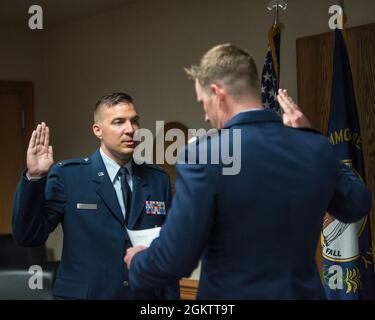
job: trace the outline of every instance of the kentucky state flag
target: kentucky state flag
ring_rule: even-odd
[[[322,232],[323,260],[323,282],[328,299],[375,299],[375,288],[369,215],[356,223],[348,224],[335,220],[331,215],[326,215]],[[331,99],[331,106],[328,133],[330,143],[334,146],[337,154],[344,163],[349,166],[364,180],[365,175],[360,132],[350,65],[342,30],[335,29],[335,42],[333,76]]]
[[[261,84],[262,96],[262,101],[265,107],[266,108],[270,108],[274,110],[279,113],[280,108],[277,99],[277,95],[279,87],[280,60],[280,52],[281,36],[281,32],[284,28],[282,24],[278,24],[272,26],[269,32],[269,47],[267,53],[266,58],[263,69],[262,76]]]

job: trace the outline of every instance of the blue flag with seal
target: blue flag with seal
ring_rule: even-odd
[[[277,96],[279,85],[280,61],[280,55],[281,33],[284,27],[280,22],[279,24],[273,25],[270,30],[268,35],[269,41],[269,45],[268,50],[266,55],[266,59],[263,67],[261,84],[262,96],[262,102],[265,108],[269,108],[274,110],[278,113],[280,112],[280,108],[277,100]]]
[[[322,235],[323,273],[323,284],[328,299],[345,300],[375,299],[375,288],[370,226],[369,225],[369,215],[356,223],[347,224],[335,219],[327,213],[324,220]],[[355,96],[349,59],[344,39],[343,31],[335,29],[335,38],[334,60],[331,99],[331,106],[328,129],[328,137],[338,156],[346,165],[350,166],[361,179],[365,180],[365,174],[360,131],[357,113]]]

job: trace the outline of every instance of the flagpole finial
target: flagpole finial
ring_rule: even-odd
[[[273,11],[274,9],[274,25],[277,25],[279,22],[279,14],[280,10],[284,11],[287,9],[287,5],[286,1],[282,0],[272,0],[267,7],[267,8],[269,11]]]

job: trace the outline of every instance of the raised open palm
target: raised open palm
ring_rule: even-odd
[[[37,126],[36,130],[33,131],[29,144],[27,152],[27,160],[28,176],[40,176],[45,175],[53,164],[53,153],[52,146],[49,145],[49,129],[43,121],[42,123]]]
[[[279,89],[277,99],[281,108],[283,112],[283,121],[284,125],[296,128],[300,128],[303,127],[307,128],[311,128],[311,124],[305,115],[301,111],[297,104],[294,102],[285,89]]]

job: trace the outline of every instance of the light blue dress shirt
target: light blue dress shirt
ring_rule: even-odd
[[[117,163],[104,153],[100,147],[100,153],[110,179],[113,184],[121,210],[125,218],[127,213],[125,208],[124,203],[121,187],[121,180],[119,174],[120,165]],[[127,181],[129,185],[132,192],[133,192],[133,188],[132,167],[132,160],[123,166],[128,169],[129,174],[127,177]]]

